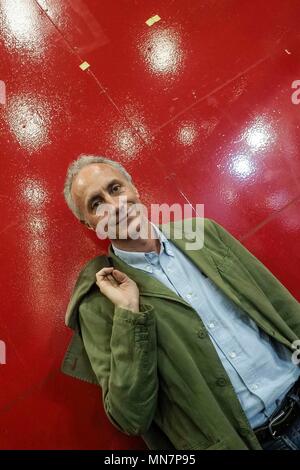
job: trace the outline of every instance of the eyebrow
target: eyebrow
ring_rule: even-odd
[[[91,194],[89,198],[88,197],[87,206],[89,208],[91,208],[91,206],[95,199],[99,198],[99,194],[100,193],[96,192],[92,194]],[[106,186],[105,190],[109,190],[113,185],[117,183],[119,184],[121,183],[120,180],[116,179],[114,179]]]

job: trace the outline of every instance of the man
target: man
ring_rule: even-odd
[[[103,403],[108,418],[121,431],[129,435],[141,435],[150,449],[210,449],[300,449],[300,368],[295,344],[300,336],[300,304],[267,268],[222,227],[211,219],[204,218],[204,246],[199,250],[186,250],[186,242],[191,240],[197,219],[192,219],[193,230],[182,232],[181,224],[171,223],[173,231],[169,239],[165,236],[167,224],[156,225],[130,210],[140,201],[139,194],[126,170],[115,162],[102,157],[82,156],[69,167],[64,190],[66,202],[76,217],[90,229],[95,230],[108,226],[111,215],[101,215],[101,206],[107,204],[114,208],[116,235],[109,246],[110,266],[105,257],[99,256],[90,261],[81,271],[67,310],[66,324],[76,331],[61,368],[66,374],[101,385]],[[128,227],[121,229],[121,200],[127,202]],[[146,228],[147,237],[132,237],[130,226]]]

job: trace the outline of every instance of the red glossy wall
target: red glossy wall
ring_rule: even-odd
[[[145,203],[205,204],[205,214],[223,225],[264,263],[300,301],[299,239],[300,224],[300,96],[291,84],[300,78],[299,0],[256,0],[0,0],[0,80],[6,84],[6,103],[0,103],[1,205],[1,311],[0,340],[6,343],[6,364],[1,364],[0,417],[0,448],[5,449],[144,449],[143,441],[118,432],[109,422],[102,408],[100,388],[63,376],[59,367],[71,334],[64,325],[65,309],[80,266],[104,248],[94,234],[79,224],[65,206],[62,191],[67,165],[82,152],[96,153],[122,162],[131,173]],[[146,20],[158,13],[161,20],[149,27]],[[84,71],[78,66],[86,60],[91,66]]]

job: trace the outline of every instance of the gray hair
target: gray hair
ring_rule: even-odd
[[[103,163],[108,164],[117,169],[122,173],[131,184],[132,182],[132,178],[122,165],[116,162],[105,157],[93,155],[89,155],[81,154],[77,159],[70,164],[68,168],[63,192],[65,200],[68,206],[72,212],[80,221],[84,221],[83,215],[74,202],[71,194],[71,190],[74,177],[78,174],[81,169],[91,164]]]

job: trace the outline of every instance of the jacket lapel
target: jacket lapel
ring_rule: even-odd
[[[183,232],[175,226],[174,229],[174,236],[171,237],[172,242],[198,267],[200,271],[206,275],[211,280],[234,302],[239,305],[241,304],[239,299],[224,281],[222,275],[220,273],[220,266],[222,266],[224,260],[225,254],[221,260],[215,261],[214,256],[210,249],[204,243],[202,248],[194,250],[186,250],[186,243],[190,243],[195,240],[196,234],[188,228],[185,228]],[[181,232],[182,238],[180,235]]]
[[[209,250],[205,245],[201,249],[193,250],[186,250],[186,243],[192,243],[195,233],[185,228],[183,229],[181,224],[171,223],[172,228],[169,232],[169,224],[158,224],[159,227],[180,250],[184,252],[189,259],[209,278],[214,281],[233,301],[240,302],[230,289],[228,289],[218,271],[217,267]],[[152,296],[171,299],[175,301],[191,307],[186,301],[162,283],[141,270],[130,266],[113,253],[111,244],[109,247],[109,256],[111,257],[116,268],[127,273],[138,285],[141,295],[148,296]]]

